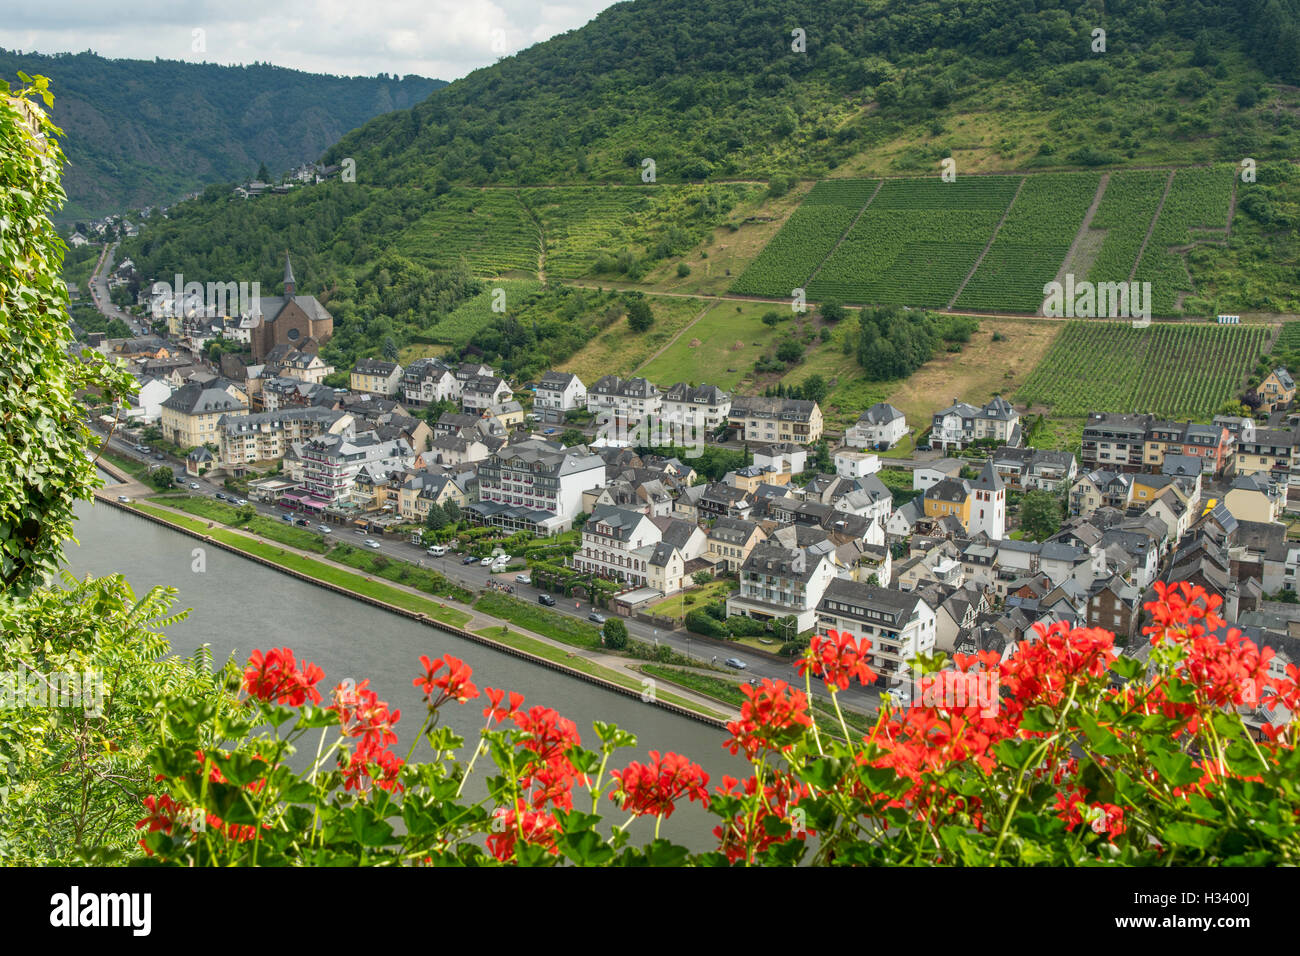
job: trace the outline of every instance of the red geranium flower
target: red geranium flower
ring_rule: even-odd
[[[828,690],[846,690],[855,678],[865,687],[875,680],[876,676],[867,663],[872,642],[867,638],[856,640],[850,632],[830,630],[826,637],[814,636],[811,640],[808,652],[795,662],[795,669],[801,678],[809,669],[814,676],[822,677]]]
[[[448,700],[453,699],[462,704],[479,696],[479,691],[470,680],[472,669],[461,660],[447,653],[438,661],[431,661],[428,656],[420,656],[421,663],[425,669],[425,674],[414,679],[413,685],[422,689],[430,709],[435,709]],[[445,665],[447,669],[445,673],[437,674]],[[435,698],[434,694],[435,689],[439,692]]]
[[[708,776],[699,765],[681,755],[671,752],[662,757],[658,751],[650,751],[650,764],[634,762],[622,771],[616,770],[610,775],[620,784],[610,795],[610,799],[620,802],[622,809],[631,811],[638,816],[647,815],[670,817],[675,808],[675,801],[685,795],[692,801],[701,800],[707,807],[708,799],[707,789]]]
[[[269,650],[264,656],[262,650],[253,650],[243,677],[243,689],[257,699],[295,706],[300,706],[308,700],[313,704],[320,703],[321,696],[314,686],[325,676],[323,670],[313,663],[304,663],[300,668],[295,660],[293,652],[287,648]]]

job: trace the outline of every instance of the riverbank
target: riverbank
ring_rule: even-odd
[[[638,662],[599,651],[578,649],[449,600],[440,600],[396,582],[379,581],[314,555],[231,528],[207,522],[155,503],[119,502],[116,495],[128,489],[116,485],[95,491],[98,501],[230,552],[300,580],[508,654],[721,730],[735,715],[706,697],[689,693],[665,693],[647,684],[642,674],[633,667]],[[120,480],[132,480],[111,466],[104,469]]]

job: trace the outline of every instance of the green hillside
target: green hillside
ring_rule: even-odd
[[[252,179],[263,162],[274,176],[299,163],[315,160],[345,133],[379,114],[415,105],[446,82],[417,77],[348,78],[313,74],[266,65],[235,66],[160,60],[147,61],[106,59],[91,53],[44,55],[0,51],[0,78],[15,83],[18,72],[49,77],[56,99],[51,118],[63,129],[68,164],[63,178],[68,200],[59,218],[66,222],[173,200],[202,185]]]

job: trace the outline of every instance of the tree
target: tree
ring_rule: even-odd
[[[843,305],[837,299],[827,299],[821,305],[819,309],[820,314],[825,321],[835,323],[844,319],[847,313]]]
[[[264,183],[270,183],[271,175],[265,163],[264,162],[260,164],[257,174],[257,180]]]
[[[453,499],[448,499],[443,505],[443,509],[449,524],[456,525],[462,520],[462,514],[458,503]]]
[[[783,320],[783,316],[776,310],[769,310],[762,315],[761,320],[767,327],[774,327]]]
[[[567,429],[560,435],[560,441],[563,445],[571,447],[572,446],[585,444],[587,440],[586,436],[580,431],[576,429]]]
[[[382,351],[385,359],[391,362],[396,362],[399,355],[399,349],[395,340],[391,334],[385,337],[382,347]]]
[[[708,583],[714,577],[707,571],[701,570],[692,574],[692,580],[694,584],[701,586]]]
[[[1023,532],[1037,541],[1042,541],[1059,531],[1061,523],[1061,510],[1057,498],[1047,491],[1033,490],[1026,493],[1020,503],[1020,525]]]
[[[626,648],[628,640],[628,634],[627,627],[621,619],[611,617],[606,619],[602,627],[602,635],[606,646],[612,649],[619,650]]]
[[[436,531],[440,530],[448,524],[448,518],[442,506],[435,501],[430,507],[426,519],[425,524],[426,528]]]
[[[804,348],[795,338],[787,338],[779,344],[775,354],[777,359],[788,364],[794,364],[798,362],[802,359],[804,352]]]
[[[823,376],[819,374],[813,374],[804,381],[798,389],[803,400],[819,402],[824,401],[829,390],[828,386]]]
[[[638,333],[646,331],[653,325],[654,319],[653,312],[647,300],[643,297],[639,297],[628,303],[628,323],[631,330]]]

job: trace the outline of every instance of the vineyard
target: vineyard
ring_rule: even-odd
[[[1067,323],[1053,346],[1015,396],[1020,404],[1048,406],[1056,418],[1084,417],[1091,411],[1122,413],[1150,413],[1174,419],[1207,419],[1240,390],[1263,350],[1267,332],[1262,326],[1216,326],[1185,324],[1155,324],[1140,330],[1127,323],[1075,321]]]
[[[612,270],[620,252],[635,260],[650,261],[687,253],[718,225],[738,203],[758,192],[761,187],[743,184],[634,186],[630,187],[587,186],[511,189],[457,189],[435,199],[433,207],[399,235],[398,244],[404,254],[431,267],[448,268],[463,262],[475,276],[537,275],[544,236],[547,276],[571,279],[593,274],[603,257]]]
[[[1034,175],[1027,178],[986,256],[954,304],[960,309],[1036,312],[1042,304],[1044,285],[1054,280],[1098,187],[1100,175],[1096,173]]]
[[[804,287],[808,279],[836,245],[864,204],[868,203],[879,184],[877,180],[825,180],[816,184],[778,233],[733,286],[732,291],[741,294],[789,297],[793,289]]]
[[[1300,351],[1300,321],[1290,321],[1283,324],[1274,347],[1274,351]]]
[[[819,182],[730,290],[738,294],[784,297],[803,286],[812,300],[834,297],[851,303],[945,307],[951,302],[959,309],[1036,313],[1043,303],[1043,287],[1060,272],[1100,183],[1100,173],[1083,172],[959,177],[950,184],[940,178],[876,180],[824,180]],[[1173,175],[1163,170],[1112,171],[1095,214],[1073,260],[1077,281],[1107,282],[1152,281],[1152,311],[1162,315],[1177,315],[1184,293],[1195,291],[1182,254],[1195,243],[1225,238],[1234,177],[1230,166],[1181,168]],[[1170,192],[1153,230],[1151,225],[1168,182]],[[1138,267],[1137,258],[1150,229],[1151,237]]]
[[[1018,176],[963,177],[949,184],[938,178],[887,181],[811,282],[807,290],[811,298],[835,297],[854,302],[946,306],[974,265],[1007,208],[1021,180]]]
[[[1190,168],[1178,170],[1135,277],[1137,281],[1152,282],[1152,312],[1163,315],[1175,314],[1180,304],[1179,293],[1192,293],[1194,287],[1181,252],[1185,252],[1197,241],[1225,239],[1232,196],[1234,169],[1223,165],[1210,168]]]
[[[498,280],[489,284],[482,293],[469,299],[434,325],[429,332],[431,342],[458,347],[463,346],[482,328],[488,325],[498,314],[492,311],[494,300],[498,301],[496,289],[504,291],[504,304],[507,311],[515,309],[535,292],[541,289],[541,283],[531,280]]]

